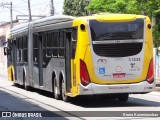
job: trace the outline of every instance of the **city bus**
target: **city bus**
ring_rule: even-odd
[[[65,101],[68,101],[77,96],[102,95],[113,95],[120,101],[127,101],[130,94],[141,94],[153,91],[155,86],[153,64],[153,51],[152,28],[149,17],[143,15],[127,14],[104,14],[98,15],[77,17],[67,16],[64,15],[60,16],[51,16],[16,26],[11,30],[10,37],[8,40],[8,47],[5,47],[5,51],[10,61],[8,67],[9,79],[16,84],[19,84],[24,86],[26,90],[33,88],[49,91],[53,93],[55,99],[61,99]]]

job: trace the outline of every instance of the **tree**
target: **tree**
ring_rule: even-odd
[[[85,1],[87,0],[65,0],[64,3],[64,8],[63,6],[64,12],[62,13],[66,15],[77,16],[84,16],[88,14],[86,9],[84,8],[89,4]]]
[[[158,28],[160,28],[160,0],[92,0],[88,6],[87,7],[88,11],[89,10],[93,13],[107,12],[114,13],[119,13],[136,14],[143,14],[149,16],[151,18],[155,17],[156,21],[156,25],[153,28],[154,43],[155,47],[156,47],[160,46],[160,31],[158,31]]]

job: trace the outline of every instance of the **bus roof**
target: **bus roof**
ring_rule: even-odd
[[[64,15],[59,15],[55,16],[51,16],[40,19],[35,20],[35,21],[24,23],[17,25],[13,28],[11,30],[12,35],[14,35],[24,31],[28,30],[29,24],[33,24],[33,27],[37,25],[47,24],[51,24],[59,22],[63,22],[66,21],[64,22],[68,21],[72,21],[74,18],[75,17]]]
[[[90,16],[85,16],[76,18],[79,19],[86,19],[90,20],[95,19],[99,21],[109,21],[107,22],[112,21],[113,23],[113,21],[117,22],[124,21],[132,21],[136,19],[137,18],[143,18],[147,17],[143,15],[129,14],[113,14],[105,13],[103,14],[97,14]]]
[[[26,23],[25,23],[17,25],[11,29],[11,31],[12,35],[23,32],[23,31],[27,31],[28,29],[29,22],[28,22]]]
[[[76,17],[64,15],[57,15],[55,16],[51,16],[36,20],[32,22],[33,26],[37,24],[44,23],[42,24],[48,23],[52,23],[53,24],[59,22],[73,21],[75,18]]]
[[[82,19],[86,20],[90,20],[95,19],[99,21],[105,21],[109,22],[110,21],[115,22],[113,21],[117,22],[124,21],[122,22],[127,21],[132,21],[136,19],[137,18],[144,18],[147,16],[132,14],[116,14],[104,13],[102,14],[97,14],[90,16],[74,17],[73,16],[61,15],[51,16],[40,19],[34,21],[21,24],[20,24],[16,26],[12,29],[11,28],[11,33],[14,34],[16,34],[20,32],[28,30],[28,26],[30,23],[33,24],[33,27],[40,26],[46,24],[51,24],[63,22],[73,21],[74,19],[77,20]]]

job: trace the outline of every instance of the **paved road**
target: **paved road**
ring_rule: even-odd
[[[7,80],[7,72],[5,71],[0,70],[0,117],[1,115],[0,120],[26,120],[30,119],[37,120],[54,120],[52,119],[60,120],[64,120],[68,118],[62,117],[59,113],[59,112],[56,113],[52,112],[48,112],[48,109],[45,109],[45,106],[39,104],[39,102],[32,102],[33,100],[26,96],[24,95],[27,94],[29,95],[26,90],[26,93],[22,87],[18,88],[18,87],[13,85],[13,83]],[[13,116],[11,117],[6,117],[6,112],[8,112],[8,116]],[[54,111],[60,111],[57,109],[51,109]],[[43,115],[46,115],[46,117],[43,117]],[[21,116],[23,116],[24,115],[23,119]],[[50,117],[50,116],[54,116],[55,117]],[[21,93],[24,91],[25,93]],[[16,89],[12,90],[14,88]],[[60,113],[62,114],[61,111]],[[13,88],[11,89],[9,88]],[[17,117],[18,116],[20,117]]]
[[[53,99],[51,93],[40,91],[39,90],[27,91],[25,90],[21,87],[14,86],[10,81],[7,81],[7,78],[5,72],[0,72],[0,111],[59,111],[54,114],[54,115],[58,115],[57,118],[62,119],[107,119],[99,116],[109,116],[112,118],[108,118],[111,119],[115,120],[124,119],[122,115],[126,115],[130,116],[126,118],[125,119],[139,119],[145,119],[149,120],[150,119],[159,120],[160,116],[160,92],[154,92],[146,94],[130,95],[128,102],[124,103],[119,102],[115,100],[110,100],[106,98],[101,99],[97,98],[90,97],[82,98],[75,99],[74,101],[70,103],[66,103],[62,101]],[[137,114],[139,115],[143,113],[144,114],[151,114],[151,113],[155,114],[155,117],[158,113],[159,117],[147,118],[149,117],[141,117],[141,116],[134,118],[132,116],[133,114]],[[55,117],[53,118],[46,118],[49,119],[55,119]],[[123,111],[131,111],[128,113]],[[110,116],[118,116],[113,118],[113,117]],[[93,112],[87,112],[89,111],[95,111]],[[116,111],[122,111],[120,112],[114,112]],[[59,116],[65,116],[60,118]],[[76,111],[81,111],[79,112],[74,112]],[[90,117],[88,116],[93,116],[95,117]],[[26,119],[28,118],[24,118],[22,119]],[[152,112],[147,112],[150,111]]]

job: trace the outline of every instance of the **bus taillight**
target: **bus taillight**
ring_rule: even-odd
[[[87,86],[90,82],[90,78],[88,72],[87,67],[84,61],[80,59],[80,75],[81,83],[82,85]]]
[[[150,62],[150,63],[147,76],[147,80],[150,84],[151,83],[154,81],[154,72],[153,61],[153,57]]]

